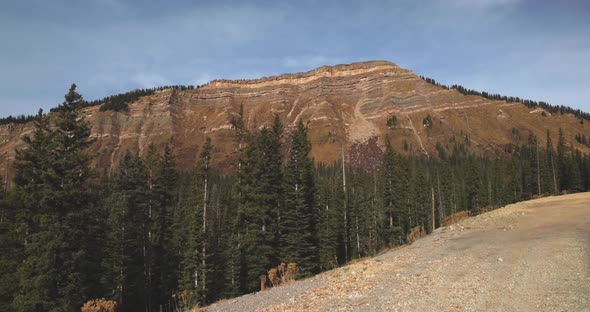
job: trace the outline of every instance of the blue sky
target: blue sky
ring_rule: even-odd
[[[215,1],[37,0],[0,0],[0,116],[35,113],[40,108],[47,109],[61,103],[70,83],[77,82],[79,91],[89,100],[134,89],[173,84],[201,84],[216,78],[250,78],[310,70],[318,66],[369,60],[387,60],[448,85],[457,83],[469,88],[562,104],[590,111],[590,0],[504,0],[342,1]]]

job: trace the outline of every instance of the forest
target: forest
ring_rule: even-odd
[[[545,144],[531,134],[526,144],[512,148],[509,157],[498,158],[482,157],[470,152],[467,140],[457,140],[449,152],[439,149],[439,157],[428,158],[398,153],[386,138],[382,162],[371,171],[350,167],[343,160],[330,164],[317,163],[310,157],[311,145],[306,124],[301,119],[292,131],[287,132],[277,116],[271,126],[260,129],[247,129],[242,109],[232,123],[237,157],[231,174],[222,173],[212,158],[216,143],[208,139],[195,157],[197,165],[189,171],[178,171],[172,147],[157,148],[151,145],[144,157],[129,152],[112,173],[91,166],[92,156],[85,151],[93,143],[88,123],[80,118],[80,108],[88,106],[73,84],[63,102],[50,116],[41,111],[34,118],[34,131],[24,139],[25,148],[18,150],[13,186],[0,194],[0,311],[77,311],[89,300],[101,298],[115,302],[119,311],[177,311],[260,290],[260,276],[283,262],[297,264],[296,278],[303,278],[344,265],[351,260],[374,255],[385,249],[408,243],[408,234],[416,231],[430,233],[452,215],[463,212],[474,215],[512,203],[542,196],[590,190],[590,155],[584,155],[565,140],[563,133],[546,133]]]

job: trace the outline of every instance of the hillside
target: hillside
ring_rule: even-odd
[[[360,260],[349,265],[285,286],[220,302],[207,307],[206,311],[490,311],[587,311],[590,303],[590,192],[571,195],[545,198],[514,204],[438,229],[433,233],[409,246],[392,250],[372,258]]]
[[[97,298],[106,298],[121,311],[159,311],[203,305],[248,294],[277,281],[269,270],[285,262],[299,279],[337,268],[344,273],[351,263],[414,240],[418,233],[431,233],[443,240],[440,230],[451,216],[474,214],[538,197],[590,191],[590,155],[587,151],[586,114],[545,105],[489,100],[497,97],[444,87],[384,61],[321,68],[305,73],[242,81],[217,80],[200,87],[164,87],[116,95],[88,104],[72,84],[61,105],[48,114],[37,117],[33,126],[26,117],[17,121],[0,120],[5,139],[0,148],[4,153],[5,192],[0,192],[0,234],[5,252],[0,253],[0,310],[75,310]],[[498,252],[505,245],[477,244],[485,239],[476,238],[471,246],[469,242],[439,253],[441,262],[477,270],[454,272],[461,278],[456,287],[461,296],[484,286],[470,283],[485,259],[460,258],[467,250],[494,255],[477,248],[495,246]],[[278,303],[311,305],[286,309],[322,309],[352,287],[373,285],[355,269],[340,284],[336,277],[320,292],[290,303],[285,297]],[[393,267],[408,265],[409,284],[419,283],[430,267],[432,245]],[[384,275],[384,291],[399,288],[390,268],[377,265],[363,273],[377,279]],[[418,297],[423,305],[428,291],[412,292],[407,296],[379,303],[379,309]],[[574,216],[573,229],[584,225],[585,216]],[[16,166],[11,166],[15,149],[21,146]],[[542,259],[547,255],[527,249],[527,253]],[[34,137],[21,141],[35,127]],[[344,156],[348,163],[330,163]],[[557,241],[560,252],[568,241]],[[445,259],[447,254],[458,254],[457,259]],[[545,224],[531,215],[532,223]],[[518,258],[517,254],[507,254],[505,259]],[[566,233],[568,223],[557,227]],[[247,300],[236,307],[249,307]],[[406,250],[419,248],[421,241]],[[477,229],[475,224],[461,229]]]
[[[451,150],[456,142],[466,144],[471,151],[489,155],[504,155],[507,145],[526,142],[530,133],[536,135],[543,145],[547,129],[556,137],[559,128],[563,129],[567,141],[585,152],[590,151],[588,147],[577,142],[574,138],[580,133],[590,138],[590,126],[582,123],[572,114],[554,115],[539,108],[529,108],[521,104],[487,99],[479,96],[462,94],[454,89],[447,89],[427,82],[408,70],[386,61],[374,61],[346,65],[324,66],[308,72],[241,81],[216,80],[196,89],[165,89],[143,97],[129,104],[129,111],[100,111],[99,106],[86,107],[84,114],[92,127],[92,136],[97,139],[91,150],[96,156],[95,166],[113,168],[127,151],[144,155],[151,142],[159,148],[168,143],[173,146],[180,167],[185,169],[194,165],[197,154],[206,137],[211,137],[215,147],[213,160],[222,168],[231,169],[236,150],[230,120],[238,114],[241,104],[249,127],[260,127],[270,124],[275,114],[279,116],[289,132],[300,118],[308,122],[313,149],[312,154],[316,161],[330,163],[340,157],[343,147],[348,161],[353,166],[371,166],[380,155],[385,136],[389,134],[396,150],[431,157],[438,157],[437,142],[447,151]],[[32,131],[32,123],[0,125],[0,174],[5,177],[7,165],[13,162],[16,148],[22,146],[21,138]],[[427,115],[431,116],[432,126],[427,128],[422,124]],[[387,122],[394,115],[398,121],[388,127]]]

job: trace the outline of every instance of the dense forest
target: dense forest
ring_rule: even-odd
[[[585,120],[590,121],[590,114],[579,109],[575,109],[571,107],[562,105],[552,105],[546,102],[529,100],[518,97],[508,96],[497,94],[492,94],[485,91],[480,91],[469,89],[457,84],[450,86],[445,85],[438,82],[431,78],[420,76],[425,81],[433,85],[447,89],[453,89],[465,95],[471,95],[480,96],[492,100],[499,100],[511,103],[520,103],[527,106],[529,108],[533,108],[540,107],[553,114],[562,114],[568,113],[572,114],[579,119],[582,124]]]
[[[208,139],[195,157],[198,164],[188,172],[177,171],[173,149],[150,147],[145,156],[128,153],[112,174],[90,169],[91,156],[85,150],[91,143],[89,125],[79,117],[79,109],[88,105],[72,85],[63,102],[51,117],[41,112],[34,117],[35,131],[23,140],[27,146],[17,152],[14,187],[2,193],[0,204],[0,311],[77,311],[90,299],[103,298],[117,303],[118,311],[175,311],[259,290],[261,275],[282,262],[297,264],[297,279],[341,266],[354,259],[374,255],[382,250],[408,242],[409,234],[431,232],[456,213],[476,214],[511,203],[535,197],[590,190],[590,155],[584,155],[566,142],[563,133],[547,133],[544,145],[536,136],[530,136],[526,144],[512,148],[510,157],[497,159],[485,158],[469,153],[465,142],[459,139],[448,153],[441,148],[439,158],[427,159],[411,155],[402,157],[386,139],[383,159],[377,169],[369,171],[351,168],[342,161],[331,164],[313,163],[307,125],[300,120],[295,129],[287,133],[277,116],[272,126],[259,129],[246,128],[242,109],[232,122],[237,157],[233,174],[220,174],[211,158],[216,144]]]

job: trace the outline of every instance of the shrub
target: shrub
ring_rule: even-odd
[[[397,125],[397,117],[394,115],[392,115],[392,116],[388,118],[387,123],[386,123],[389,128],[395,128]]]
[[[100,298],[102,299],[96,299],[90,300],[83,305],[81,309],[81,312],[115,312],[116,310],[116,302],[108,300]]]

